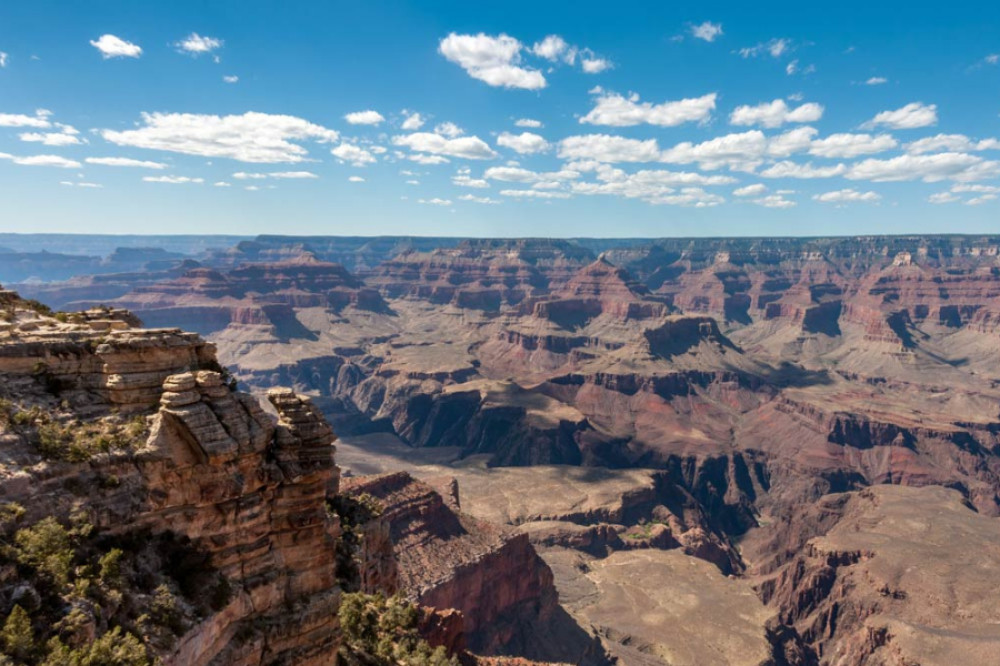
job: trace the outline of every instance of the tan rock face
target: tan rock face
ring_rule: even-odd
[[[231,392],[217,371],[212,348],[197,336],[173,331],[129,330],[97,333],[82,323],[73,328],[50,327],[45,319],[32,335],[0,341],[0,379],[8,391],[22,382],[35,386],[39,400],[51,400],[36,379],[41,366],[52,375],[66,407],[79,406],[80,414],[107,414],[119,406],[149,414],[150,436],[144,447],[134,453],[102,454],[83,464],[41,462],[26,444],[1,432],[7,447],[25,447],[22,459],[33,464],[11,466],[7,461],[0,476],[0,495],[28,507],[29,516],[64,515],[77,499],[61,483],[69,478],[89,490],[85,506],[98,533],[113,535],[146,529],[186,537],[228,581],[233,594],[226,606],[186,632],[162,657],[163,663],[184,666],[202,664],[331,664],[341,639],[337,617],[340,595],[334,558],[338,524],[326,514],[326,493],[337,491],[338,471],[334,464],[333,432],[307,397],[276,389],[268,397],[279,417],[276,424],[250,395]],[[89,477],[115,477],[115,486],[103,489]]]

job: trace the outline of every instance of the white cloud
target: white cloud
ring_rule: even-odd
[[[80,162],[59,156],[52,155],[17,156],[4,153],[0,153],[0,159],[7,160],[19,165],[32,166],[46,166],[64,168],[78,168],[82,166]]]
[[[523,45],[518,40],[505,34],[494,37],[481,33],[475,35],[451,33],[439,43],[439,51],[446,59],[460,66],[472,77],[485,82],[491,86],[535,90],[543,88],[548,84],[540,71],[520,67]]]
[[[842,133],[830,135],[822,139],[818,139],[812,142],[809,152],[814,155],[827,158],[850,158],[882,152],[895,148],[899,144],[892,136],[885,134],[880,135]]]
[[[768,178],[789,178],[808,179],[827,178],[844,175],[848,168],[843,164],[815,167],[812,163],[802,164],[786,160],[776,163],[763,171],[758,175]]]
[[[741,126],[759,125],[769,128],[775,128],[789,122],[800,123],[815,122],[822,118],[824,110],[822,105],[815,103],[807,103],[791,109],[783,99],[777,99],[769,103],[762,103],[755,106],[744,105],[736,108],[730,115],[730,124]]]
[[[791,41],[784,38],[775,38],[766,42],[760,43],[752,47],[746,47],[739,50],[739,54],[744,58],[756,57],[765,54],[777,58],[789,51],[792,47]]]
[[[182,52],[194,55],[198,55],[211,52],[219,48],[223,45],[223,41],[219,39],[211,37],[199,35],[193,32],[190,35],[175,44],[178,50]]]
[[[99,39],[90,41],[90,44],[100,51],[104,59],[123,57],[138,58],[142,53],[142,49],[137,45],[124,40],[114,35],[108,34],[104,34]]]
[[[260,189],[259,187],[254,185],[249,185],[251,186],[246,186],[244,189],[247,191],[259,191]]]
[[[759,198],[753,200],[753,203],[765,207],[770,208],[785,209],[794,207],[798,204],[796,202],[785,198],[783,194],[778,193]]]
[[[0,52],[0,68],[4,68],[7,67],[9,59],[9,54],[5,52]]]
[[[434,198],[427,200],[423,199],[419,199],[417,203],[429,205],[446,206],[451,206],[453,202],[451,200],[438,198]]]
[[[532,128],[537,129],[543,127],[543,125],[540,121],[532,119],[522,118],[515,121],[515,125],[518,127]]]
[[[535,43],[531,50],[534,54],[538,56],[554,62],[565,56],[569,51],[570,47],[566,41],[558,35],[549,35],[540,42]]]
[[[446,164],[451,161],[440,155],[413,154],[404,156],[407,159],[423,165],[435,165]]]
[[[293,141],[312,140],[323,143],[335,142],[340,136],[337,132],[293,116],[248,112],[241,115],[222,116],[178,113],[142,113],[143,126],[137,129],[121,131],[104,129],[99,132],[104,139],[113,144],[211,157],[223,157],[250,163],[302,162],[306,158],[307,150]]]
[[[239,77],[235,75],[227,75],[222,77],[224,82],[229,84],[233,84],[238,83]]]
[[[429,153],[433,155],[453,157],[467,159],[494,159],[498,154],[487,144],[476,136],[454,138],[450,139],[435,133],[420,132],[393,137],[393,145],[410,148],[414,152]]]
[[[878,126],[885,126],[894,129],[912,129],[935,125],[938,121],[937,112],[937,106],[933,104],[927,105],[920,102],[914,102],[895,110],[881,112],[861,126],[867,130]]]
[[[874,86],[879,85],[883,85],[889,81],[884,77],[874,76],[865,81],[865,85]]]
[[[419,129],[425,124],[425,120],[418,111],[413,113],[408,114],[401,125],[401,129],[408,131],[411,131]]]
[[[21,114],[6,114],[0,113],[0,127],[26,127],[44,129],[49,128],[53,125],[48,119],[51,113],[43,109],[36,110],[34,117]]]
[[[712,93],[699,97],[666,102],[655,105],[648,102],[640,102],[638,95],[634,94],[627,98],[617,93],[606,93],[602,91],[593,109],[578,122],[621,127],[648,124],[667,127],[675,126],[688,122],[708,120],[715,109],[717,94]]]
[[[623,170],[605,165],[580,165],[594,171],[597,182],[577,181],[569,183],[573,193],[588,195],[612,195],[642,200],[652,204],[687,205],[694,206],[716,205],[725,201],[720,195],[706,193],[700,186],[724,185],[736,182],[733,178],[726,176],[708,176],[699,173],[662,170],[641,170],[634,173],[627,173]]]
[[[556,172],[537,172],[519,167],[507,166],[488,168],[484,174],[484,178],[492,180],[530,184],[548,181],[567,181],[579,177],[579,172],[567,169]]]
[[[353,125],[377,125],[384,122],[385,118],[378,112],[374,110],[365,110],[346,114],[344,118],[347,122]]]
[[[378,162],[377,160],[369,151],[350,143],[342,143],[330,151],[333,155],[343,162],[347,162],[356,167],[361,167]]]
[[[448,138],[454,138],[464,134],[464,130],[452,122],[443,122],[434,127],[434,132]]]
[[[76,181],[60,181],[59,185],[89,189],[99,189],[103,188],[103,185],[97,183]]]
[[[452,177],[452,183],[458,186],[481,189],[490,187],[489,183],[484,179],[477,179],[473,178],[466,173],[460,173],[457,175]]]
[[[33,132],[29,133],[23,133],[19,135],[20,140],[27,142],[34,142],[41,143],[48,146],[56,146],[77,145],[82,143],[76,132],[72,133],[64,132],[56,132],[42,133]]]
[[[356,176],[350,176],[348,179],[349,182],[365,182],[365,178],[358,176],[354,175]]]
[[[836,191],[832,191],[820,194],[814,195],[813,200],[823,203],[843,204],[857,202],[875,202],[881,200],[882,196],[873,191],[862,192],[852,189],[844,189]]]
[[[739,197],[758,196],[767,191],[767,187],[762,184],[752,184],[747,186],[739,188],[733,191],[733,195]]]
[[[606,59],[595,57],[581,59],[581,67],[584,72],[590,74],[597,74],[613,67],[612,63]]]
[[[947,152],[930,155],[904,155],[886,160],[868,159],[851,166],[844,177],[854,180],[869,180],[877,182],[919,180],[926,182],[935,182],[943,180],[951,180],[967,182],[1000,176],[1000,162],[984,160],[978,156],[954,152]]]
[[[146,182],[156,183],[177,184],[200,184],[205,181],[201,178],[194,178],[183,176],[145,176],[142,180]]]
[[[928,201],[933,204],[942,204],[956,202],[961,198],[949,192],[934,193],[928,197]]]
[[[599,162],[646,162],[655,161],[659,158],[660,152],[656,139],[640,140],[618,136],[602,134],[591,134],[567,137],[560,142],[558,156],[563,159],[586,160],[595,160]]]
[[[565,199],[570,198],[570,194],[563,192],[557,192],[537,190],[509,190],[501,190],[500,194],[504,196],[519,198],[555,199]]]
[[[257,173],[253,172],[239,172],[232,174],[233,178],[240,180],[261,180],[269,178],[278,179],[317,179],[319,176],[312,172],[306,171],[286,171],[282,172]]]
[[[524,132],[519,135],[503,132],[497,139],[497,145],[509,148],[521,154],[533,154],[546,151],[550,148],[550,144],[540,135],[528,132]]]
[[[968,200],[964,204],[971,206],[980,205],[997,199],[997,194],[986,194]]]
[[[1000,140],[993,138],[975,141],[964,135],[958,134],[939,134],[935,136],[923,138],[912,142],[906,145],[907,152],[914,154],[943,151],[948,152],[964,152],[1000,149]]]
[[[817,131],[811,127],[800,127],[772,137],[767,137],[760,129],[720,136],[698,144],[683,142],[663,152],[660,159],[665,162],[684,164],[697,162],[702,168],[711,170],[726,167],[736,170],[751,171],[761,164],[764,159],[786,157],[797,152],[807,151]]]
[[[723,34],[722,23],[713,23],[707,20],[703,23],[698,25],[692,25],[690,29],[691,35],[696,38],[708,42],[712,42]]]
[[[271,178],[280,179],[316,179],[320,177],[316,174],[308,171],[285,171],[283,172],[272,172],[268,174]]]
[[[88,164],[117,167],[147,168],[158,170],[168,168],[167,164],[159,162],[139,160],[129,158],[117,157],[87,157],[84,161]]]
[[[489,197],[480,197],[470,194],[465,194],[458,197],[459,200],[482,204],[489,204],[493,205],[503,203],[499,200],[493,199]]]
[[[213,184],[214,187],[218,187],[222,188],[231,187],[231,183],[223,181],[218,181]]]

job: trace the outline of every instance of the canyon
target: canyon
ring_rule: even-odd
[[[918,236],[781,239],[528,239],[300,238],[268,236],[127,264],[119,273],[73,268],[28,283],[12,272],[18,292],[60,310],[85,312],[81,321],[33,327],[28,315],[6,325],[18,341],[0,344],[0,369],[38,383],[36,364],[44,358],[46,380],[62,386],[71,410],[87,415],[145,413],[153,421],[147,445],[165,457],[114,472],[129,483],[160,487],[167,496],[148,506],[95,496],[87,502],[108,514],[97,526],[158,524],[229,473],[239,469],[244,488],[229,484],[216,499],[269,515],[267,560],[252,561],[250,544],[232,544],[240,556],[214,555],[220,575],[256,590],[233,571],[269,570],[264,602],[224,609],[191,644],[215,644],[226,663],[237,663],[232,637],[285,601],[268,584],[294,595],[307,622],[247,639],[238,663],[275,663],[282,651],[335,644],[336,542],[341,518],[289,518],[277,496],[342,497],[379,506],[361,527],[355,582],[360,589],[401,593],[430,612],[425,634],[450,650],[574,663],[673,664],[822,664],[987,663],[1000,645],[994,576],[1000,549],[1000,236]],[[220,549],[219,523],[185,507],[190,539]],[[223,371],[273,407],[275,426],[250,397],[222,386]],[[339,436],[336,467],[316,452],[330,442],[326,421]],[[281,480],[250,482],[249,468],[274,464]],[[147,349],[141,370],[126,369],[134,347]],[[110,337],[90,353],[87,339]]]

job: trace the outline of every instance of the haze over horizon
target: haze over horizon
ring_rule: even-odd
[[[932,8],[840,4],[837,12],[773,3],[752,7],[726,1],[691,7],[508,2],[496,7],[437,2],[302,3],[295,7],[178,2],[157,6],[112,1],[90,6],[44,1],[4,3],[0,20],[0,233],[375,235],[506,237],[802,236],[995,232],[1000,188],[1000,39],[1000,9],[960,2]]]

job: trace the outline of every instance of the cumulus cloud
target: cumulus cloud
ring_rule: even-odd
[[[359,183],[360,182],[365,182],[365,178],[364,178],[360,176],[350,176],[348,179],[349,182]]]
[[[0,153],[0,159],[7,160],[19,165],[32,166],[46,166],[62,168],[78,168],[82,166],[80,162],[59,156],[51,155],[17,156],[5,153]]]
[[[566,59],[571,65],[576,53],[564,39],[558,35],[549,35],[539,42],[536,42],[531,49],[532,53],[553,62],[562,59]]]
[[[659,158],[660,152],[656,139],[640,140],[618,136],[602,134],[591,134],[567,137],[560,142],[558,156],[563,159],[584,160],[594,160],[600,162],[646,162],[655,161]]]
[[[37,109],[34,116],[30,116],[22,114],[14,114],[0,113],[0,127],[25,127],[43,129],[51,128],[52,124],[49,118],[52,113],[44,109]]]
[[[277,179],[317,179],[319,176],[312,172],[306,171],[284,171],[282,172],[270,172],[266,173],[252,172],[238,172],[233,174],[233,179],[244,180],[261,180],[270,178]]]
[[[167,168],[167,164],[159,162],[139,160],[121,157],[89,157],[84,160],[87,164],[117,167],[142,168],[146,168],[160,170]]]
[[[539,121],[534,119],[522,118],[515,121],[515,126],[520,127],[537,129],[543,127],[543,124]]]
[[[652,169],[628,173],[621,169],[602,164],[592,165],[580,164],[580,168],[594,171],[596,181],[575,181],[570,184],[572,192],[584,195],[611,195],[640,200],[653,204],[695,206],[716,205],[725,201],[721,196],[703,191],[702,186],[724,185],[736,182],[733,178],[726,176],[708,176],[697,173]]]
[[[417,203],[429,205],[446,206],[451,206],[453,202],[451,200],[438,198],[434,198],[430,199],[419,199]]]
[[[567,169],[556,172],[537,172],[519,167],[509,166],[488,168],[484,174],[486,179],[527,184],[534,184],[548,182],[565,182],[581,176],[578,171]]]
[[[529,132],[524,132],[518,135],[506,132],[502,132],[497,139],[497,145],[509,148],[521,154],[532,154],[546,151],[550,148],[550,144],[540,135]]]
[[[828,166],[815,166],[811,163],[802,164],[786,160],[778,162],[762,171],[759,175],[768,178],[787,178],[808,179],[829,178],[846,174],[847,168],[844,164]]]
[[[204,182],[204,179],[200,178],[195,178],[183,176],[145,176],[142,180],[146,182],[172,184],[200,184]]]
[[[590,74],[597,74],[613,67],[612,63],[607,59],[596,57],[585,57],[581,59],[581,67],[584,72]]]
[[[410,134],[393,137],[393,144],[397,146],[406,147],[417,153],[427,153],[434,155],[479,160],[496,158],[497,154],[487,143],[475,136],[448,138],[437,133],[421,132],[417,132]]]
[[[223,157],[250,163],[292,163],[304,161],[309,151],[293,141],[311,140],[326,144],[338,140],[340,133],[294,116],[248,112],[241,115],[220,116],[201,114],[175,113],[142,113],[142,126],[137,129],[120,131],[106,129],[98,132],[104,139],[117,145],[136,147],[210,157]]]
[[[425,120],[420,113],[415,112],[407,115],[402,124],[400,128],[407,131],[411,131],[419,129],[425,124]]]
[[[698,144],[683,142],[663,152],[660,159],[665,162],[684,164],[697,163],[704,169],[715,169],[726,167],[736,170],[751,171],[760,165],[765,159],[786,157],[796,153],[808,150],[817,131],[811,127],[800,127],[772,137],[767,136],[759,130],[753,130],[720,136]]]
[[[897,147],[898,143],[892,136],[885,134],[880,135],[839,133],[812,142],[809,152],[814,155],[827,158],[850,158],[887,151]]]
[[[823,203],[843,204],[857,202],[876,202],[882,199],[881,195],[873,191],[860,192],[853,189],[841,189],[843,190],[832,191],[812,196],[813,200]]]
[[[47,146],[56,146],[77,145],[85,142],[79,138],[78,133],[75,129],[67,127],[67,129],[60,132],[50,132],[44,133],[30,132],[18,134],[21,141],[32,142],[40,143]]]
[[[457,175],[452,177],[452,183],[458,186],[481,189],[490,187],[489,183],[484,179],[480,179],[472,178],[468,169],[461,169]]]
[[[907,152],[914,154],[943,151],[948,152],[964,152],[1000,149],[1000,141],[994,138],[975,141],[964,135],[958,134],[938,134],[938,135],[917,140],[906,145]]]
[[[732,195],[739,197],[758,196],[767,191],[767,187],[762,184],[752,184],[734,190]]]
[[[565,199],[570,198],[570,194],[563,192],[558,192],[532,189],[530,190],[520,190],[509,189],[505,190],[501,190],[500,194],[504,196],[518,198],[553,199]]]
[[[785,209],[794,207],[798,204],[795,201],[787,199],[781,192],[751,200],[753,203],[768,208]]]
[[[691,36],[708,42],[712,42],[723,34],[722,23],[713,23],[708,20],[703,23],[698,25],[692,25],[690,29]]]
[[[227,75],[222,77],[224,82],[229,84],[233,84],[238,83],[239,77],[235,75]]]
[[[369,125],[376,126],[385,121],[385,119],[380,113],[374,110],[365,110],[346,114],[344,118],[349,124],[356,125]]]
[[[883,85],[889,81],[884,77],[877,76],[873,76],[865,81],[865,85],[874,86],[879,85]]]
[[[367,150],[353,144],[347,143],[342,143],[330,151],[333,155],[343,162],[346,162],[356,167],[361,167],[378,162],[376,158]]]
[[[494,205],[502,203],[500,200],[493,199],[489,197],[480,197],[470,194],[465,194],[458,197],[459,200],[482,204],[487,204]]]
[[[715,108],[717,93],[712,93],[696,98],[691,98],[654,104],[647,102],[640,102],[638,94],[632,94],[627,98],[619,94],[600,92],[594,107],[587,115],[579,119],[581,123],[622,127],[643,124],[670,127],[693,121],[707,121]]]
[[[7,67],[9,59],[9,54],[5,52],[0,52],[0,68],[4,68]]]
[[[893,129],[912,129],[935,125],[938,121],[937,112],[937,106],[933,104],[926,105],[921,102],[912,102],[898,109],[880,112],[872,119],[861,126],[866,129],[871,129],[878,126],[884,126]]]
[[[454,138],[464,134],[464,130],[452,122],[445,122],[435,125],[434,132],[448,138]]]
[[[521,67],[521,52],[524,47],[518,40],[503,33],[495,37],[480,33],[476,35],[452,33],[440,41],[439,52],[448,60],[462,67],[470,76],[491,86],[535,90],[543,88],[548,84],[540,71]]]
[[[100,51],[104,59],[118,58],[122,57],[137,58],[142,54],[142,49],[137,45],[110,34],[105,34],[96,40],[91,40],[89,43]]]
[[[854,180],[868,180],[876,182],[920,180],[927,182],[950,180],[967,182],[1000,176],[1000,162],[984,160],[978,156],[954,152],[946,152],[929,155],[904,155],[886,160],[868,159],[853,165],[845,174],[846,178]]]
[[[175,44],[176,48],[181,52],[193,55],[198,55],[208,53],[222,47],[223,41],[214,37],[202,36],[194,32],[189,35]]]
[[[816,103],[806,103],[791,109],[783,99],[777,99],[771,102],[759,104],[755,106],[744,105],[736,108],[730,115],[730,125],[747,126],[758,125],[769,128],[779,127],[786,123],[800,123],[815,122],[822,118],[824,111],[824,107]]]

